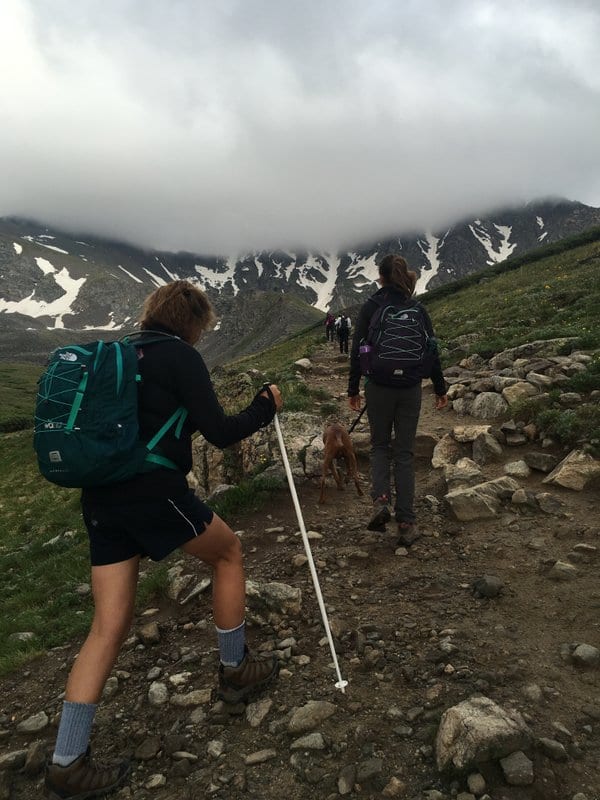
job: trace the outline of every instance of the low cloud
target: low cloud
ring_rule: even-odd
[[[0,12],[3,35],[0,69],[12,78],[0,85],[2,175],[0,214],[22,214],[75,230],[113,236],[150,247],[231,254],[248,249],[284,247],[332,248],[404,230],[442,227],[467,214],[554,194],[600,206],[600,175],[597,155],[600,130],[600,9],[595,2],[537,2],[461,0],[455,3],[331,0],[323,3],[283,4],[268,0],[222,0],[218,3],[148,0],[142,4],[59,0],[48,6],[35,0],[4,0]]]

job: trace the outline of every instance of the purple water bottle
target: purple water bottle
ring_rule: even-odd
[[[361,372],[363,375],[367,375],[370,373],[371,363],[371,358],[372,346],[364,342],[359,348],[359,359]]]

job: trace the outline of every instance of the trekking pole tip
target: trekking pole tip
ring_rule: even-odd
[[[344,693],[345,693],[345,689],[348,685],[348,681],[342,679],[342,680],[336,682],[335,684],[335,688],[339,689]]]

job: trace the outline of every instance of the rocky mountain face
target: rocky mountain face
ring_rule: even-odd
[[[444,231],[415,232],[364,244],[336,253],[270,251],[224,256],[147,251],[112,241],[51,230],[33,222],[6,218],[0,220],[0,358],[36,357],[79,332],[92,339],[111,330],[116,335],[132,328],[144,297],[156,287],[178,278],[192,279],[208,293],[224,323],[207,338],[202,349],[213,364],[270,344],[317,320],[323,311],[356,305],[375,288],[378,261],[388,252],[401,252],[419,275],[418,294],[539,246],[582,231],[600,223],[600,209],[564,200],[546,200],[460,222]]]

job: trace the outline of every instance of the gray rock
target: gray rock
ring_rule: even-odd
[[[300,616],[302,601],[302,594],[300,589],[280,582],[259,583],[248,579],[246,583],[246,593],[248,604],[259,611],[266,609],[281,614],[288,614],[292,616]]]
[[[474,400],[471,407],[471,415],[477,419],[492,420],[504,416],[508,411],[509,406],[507,400],[501,395],[495,392],[486,391],[477,395]],[[503,391],[507,391],[512,387],[508,387]]]
[[[471,443],[481,434],[486,434],[490,432],[490,425],[470,425],[464,426],[455,426],[452,431],[452,438],[461,443]]]
[[[504,756],[528,745],[531,739],[531,734],[521,715],[513,711],[509,712],[485,696],[474,696],[446,710],[441,719],[435,742],[436,760],[438,769],[443,770],[453,767],[459,771],[473,765]]]
[[[488,433],[483,433],[476,437],[473,443],[473,459],[477,464],[482,465],[501,459],[503,454],[502,447],[495,437]]]
[[[31,777],[38,775],[45,767],[47,759],[47,747],[46,742],[41,741],[37,741],[32,743],[28,749],[24,768],[25,774]]]
[[[529,382],[522,381],[506,387],[502,390],[502,396],[508,405],[513,405],[518,401],[538,394],[538,389]]]
[[[459,489],[448,493],[444,498],[459,521],[466,521],[494,517],[500,509],[500,499],[505,497],[510,499],[519,486],[512,478],[507,476],[463,489]]]
[[[500,763],[506,780],[509,785],[520,786],[525,786],[530,785],[534,782],[533,763],[522,751],[517,751],[504,758],[500,759]]]
[[[524,460],[531,469],[549,474],[556,466],[558,462],[555,456],[547,453],[535,452],[531,452],[524,455]]]
[[[525,478],[530,477],[531,471],[524,459],[523,460],[507,463],[504,466],[504,471],[506,474],[516,478]]]
[[[460,445],[450,434],[445,434],[435,446],[431,462],[433,468],[436,469],[444,467],[447,465],[456,463],[463,454],[463,450]]]
[[[554,739],[544,738],[539,738],[538,744],[543,753],[552,760],[559,762],[568,760],[568,755],[564,745]]]
[[[348,765],[342,768],[338,776],[337,786],[339,794],[343,796],[350,794],[353,790],[356,782],[356,767],[353,763],[352,765]]]
[[[570,581],[577,578],[578,572],[574,566],[566,562],[558,561],[557,560],[551,569],[548,576],[550,579],[558,582],[563,581]]]
[[[553,515],[562,515],[564,512],[564,504],[560,499],[549,493],[544,492],[542,493],[537,493],[535,497],[538,507],[545,513]]]
[[[461,458],[454,464],[447,464],[444,468],[444,477],[450,491],[462,487],[475,485],[481,482],[483,474],[479,466],[472,460],[468,458]]]
[[[159,706],[167,703],[169,699],[169,695],[167,687],[163,682],[154,681],[150,686],[148,692],[148,700],[151,706]]]
[[[0,755],[0,772],[7,770],[18,770],[22,768],[26,761],[28,751],[24,749],[5,753]]]
[[[597,648],[587,644],[579,644],[572,653],[572,658],[575,663],[582,666],[594,668],[600,666],[600,650]]]
[[[134,753],[134,759],[142,761],[148,761],[154,759],[158,754],[161,749],[161,738],[158,736],[153,736],[145,739],[138,745]]]
[[[248,704],[246,708],[246,718],[250,727],[255,728],[259,726],[265,718],[272,707],[273,703],[272,699],[268,698],[262,698],[255,702]]]
[[[356,780],[360,784],[366,783],[381,774],[383,770],[383,760],[379,758],[371,758],[361,762],[357,766]]]
[[[467,781],[468,788],[470,792],[477,796],[481,795],[485,792],[486,788],[486,782],[483,776],[479,773],[473,773],[468,776]]]
[[[581,450],[573,450],[547,477],[543,479],[543,483],[548,484],[553,484],[577,491],[582,491],[589,482],[600,476],[600,461],[595,459],[590,455]]]
[[[45,729],[49,723],[49,719],[47,715],[43,710],[31,716],[17,724],[16,729],[18,733],[25,734],[38,733]]]
[[[560,405],[566,408],[575,408],[581,404],[583,400],[582,396],[578,393],[574,392],[565,392],[560,395],[559,400]]]
[[[504,585],[503,581],[496,576],[490,575],[483,575],[473,581],[472,586],[473,592],[480,597],[489,598],[493,598],[499,595]]]
[[[321,732],[313,732],[297,739],[292,742],[290,746],[290,750],[315,750],[317,751],[325,749],[325,742]]]
[[[276,758],[277,754],[276,750],[272,749],[265,749],[260,751],[255,752],[249,755],[244,758],[244,762],[247,766],[251,766],[264,763],[269,760]]]
[[[336,711],[336,706],[330,702],[324,701],[309,701],[307,704],[294,710],[288,723],[288,731],[292,734],[315,730],[319,724],[333,715]]]

